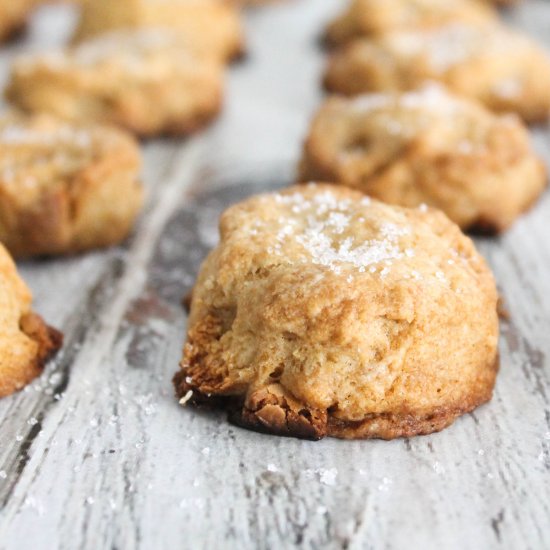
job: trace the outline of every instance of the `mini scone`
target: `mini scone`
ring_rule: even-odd
[[[238,8],[230,2],[219,0],[84,0],[80,22],[76,34],[76,39],[80,41],[107,32],[119,29],[160,27],[173,28],[183,35],[194,47],[223,61],[229,60],[242,54],[244,50],[244,34]]]
[[[407,209],[383,204],[345,187],[312,184],[294,187],[280,193],[255,196],[226,210],[220,221],[221,242],[204,261],[193,292],[187,337],[181,367],[174,380],[180,403],[227,405],[234,421],[243,426],[275,434],[317,439],[327,435],[344,438],[392,438],[426,434],[443,429],[459,416],[490,400],[497,371],[497,293],[491,272],[469,238],[441,212],[429,209]]]
[[[132,137],[116,129],[94,125],[74,125],[46,116],[26,116],[18,114],[0,116],[0,241],[17,257],[65,254],[116,244],[123,240],[131,230],[142,204],[142,188],[139,181],[140,157],[138,146]]]
[[[515,115],[495,115],[477,102],[451,94],[439,85],[428,85],[417,91],[359,96],[354,98],[334,97],[328,99],[315,116],[305,143],[298,181],[333,181],[362,191],[382,201],[403,206],[414,207],[424,203],[443,210],[449,218],[463,228],[495,233],[503,231],[540,196],[546,186],[546,169],[531,146],[529,134],[522,122]]]
[[[221,108],[223,88],[223,66],[217,61],[196,52],[178,32],[164,29],[147,29],[115,32],[81,44],[70,49],[49,54],[24,57],[15,62],[6,94],[8,99],[25,111],[49,113],[74,122],[104,122],[119,125],[138,135],[146,137],[165,134],[184,135],[197,130],[213,119]]]
[[[458,23],[427,31],[402,31],[390,32],[372,39],[358,39],[332,56],[325,77],[326,88],[330,91],[347,95],[355,95],[366,92],[415,89],[428,80],[440,81],[456,93],[479,100],[492,110],[499,112],[516,112],[528,122],[547,120],[550,109],[550,61],[547,53],[526,36],[497,24],[478,26]]]
[[[0,0],[0,42],[8,39],[24,27],[29,16],[35,5],[35,0]]]
[[[46,325],[40,316],[34,313],[31,307],[32,297],[29,290],[18,274],[14,262],[4,247],[0,243],[0,399],[21,389],[41,373],[46,362],[62,345],[62,335],[56,330]]]
[[[328,44],[335,46],[344,44],[355,38],[380,34],[390,31],[418,29],[428,29],[456,22],[463,22],[475,24],[488,22],[494,20],[496,15],[493,9],[478,0],[398,0],[352,0],[346,10],[332,22],[328,26],[325,36]]]

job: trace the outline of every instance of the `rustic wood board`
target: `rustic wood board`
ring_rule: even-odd
[[[222,414],[203,414],[180,408],[174,398],[170,380],[178,365],[186,321],[179,300],[190,287],[202,256],[215,243],[217,214],[223,207],[254,192],[283,186],[291,182],[307,120],[322,96],[317,85],[324,59],[316,43],[322,25],[338,8],[339,0],[295,1],[251,12],[247,17],[250,50],[249,59],[233,68],[228,77],[228,97],[224,116],[210,130],[188,141],[154,141],[144,145],[146,162],[144,177],[149,193],[147,209],[134,236],[124,247],[70,259],[22,263],[19,267],[35,293],[37,309],[67,335],[64,351],[38,380],[21,393],[0,402],[0,548],[7,549],[292,548],[475,548],[550,549],[550,196],[546,197],[503,238],[478,242],[492,265],[512,317],[502,325],[502,369],[492,403],[467,416],[442,433],[408,440],[348,442],[329,439],[316,443],[258,435],[229,425]],[[75,19],[70,7],[52,6],[39,12],[26,38],[0,52],[0,82],[4,79],[12,54],[63,42]],[[550,44],[550,3],[531,0],[509,18]],[[550,159],[549,128],[538,128],[534,134],[541,151]]]

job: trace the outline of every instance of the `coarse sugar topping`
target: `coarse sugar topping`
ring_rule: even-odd
[[[109,149],[117,138],[115,134],[97,127],[86,127],[70,124],[47,116],[29,117],[14,115],[0,117],[0,185],[14,185],[21,189],[31,189],[57,181],[56,177],[62,177],[79,169],[103,151]]]
[[[354,111],[365,112],[383,110],[394,107],[409,110],[423,110],[427,109],[439,112],[452,112],[461,104],[460,100],[453,96],[441,85],[435,82],[429,82],[416,90],[400,94],[390,93],[384,93],[366,94],[358,96],[348,102]]]
[[[391,221],[382,221],[377,218],[374,207],[368,197],[360,199],[338,197],[328,189],[315,193],[275,194],[275,203],[285,206],[289,214],[280,216],[277,220],[278,231],[276,237],[276,244],[268,251],[280,256],[282,249],[289,245],[298,246],[303,252],[303,261],[323,266],[336,273],[341,273],[343,267],[358,268],[358,272],[364,272],[370,267],[383,262],[386,267],[394,260],[398,260],[414,254],[412,249],[404,250],[400,244],[401,238],[412,231],[408,224]],[[367,239],[362,237],[368,233]]]
[[[392,43],[397,50],[407,56],[425,55],[433,70],[442,73],[456,65],[476,56],[491,55],[504,55],[519,48],[525,47],[526,41],[496,25],[478,26],[457,23],[453,23],[436,29],[432,31],[412,31],[395,34],[392,38]]]
[[[141,73],[148,67],[147,63],[154,59],[159,63],[161,59],[164,64],[187,63],[194,59],[194,53],[185,37],[179,33],[169,29],[149,28],[114,31],[89,40],[67,50],[56,50],[39,56],[28,55],[21,57],[20,71],[32,70],[36,64],[43,65],[54,71],[72,69],[95,69],[104,65],[115,65],[131,73]]]
[[[4,124],[0,121],[0,144],[3,146],[41,146],[54,147],[58,145],[70,145],[84,148],[91,144],[91,137],[90,132],[81,128],[77,128],[68,124],[60,123],[54,127],[44,127],[42,128],[15,121]]]

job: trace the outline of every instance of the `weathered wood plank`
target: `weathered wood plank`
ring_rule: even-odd
[[[338,6],[338,0],[307,0],[253,12],[247,19],[251,48],[249,60],[230,71],[227,107],[222,119],[207,132],[188,142],[152,142],[146,145],[145,180],[150,194],[147,209],[134,237],[123,248],[76,258],[22,264],[22,272],[35,291],[37,308],[67,332],[66,351],[29,390],[0,402],[0,549],[44,548],[275,548],[548,548],[550,544],[550,371],[550,253],[548,221],[549,195],[502,239],[478,241],[494,269],[513,319],[503,324],[502,369],[494,401],[440,434],[410,440],[355,442],[328,440],[315,443],[261,436],[228,425],[223,415],[182,410],[173,397],[170,381],[178,363],[186,320],[179,301],[191,284],[201,259],[214,242],[218,211],[248,194],[289,184],[308,119],[321,96],[316,84],[324,60],[314,41],[323,23]],[[514,18],[542,37],[550,22],[550,4],[531,1]],[[70,23],[70,13],[59,23],[50,7],[34,27],[41,30],[52,21],[58,26],[48,40],[57,41]],[[537,130],[537,141],[549,160],[548,129]],[[5,72],[6,54],[1,53],[0,66]],[[32,35],[39,45],[44,30]]]

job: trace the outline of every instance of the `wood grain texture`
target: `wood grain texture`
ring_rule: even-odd
[[[179,301],[190,287],[202,257],[215,242],[218,213],[223,207],[251,193],[291,183],[307,121],[321,97],[317,84],[324,59],[316,41],[324,22],[339,8],[339,0],[302,0],[254,11],[247,18],[250,52],[246,61],[234,67],[228,76],[228,98],[223,118],[208,131],[188,141],[154,141],[144,145],[148,207],[134,235],[124,247],[68,259],[20,264],[20,270],[35,292],[37,310],[66,333],[66,348],[40,379],[19,394],[0,401],[0,546],[3,550],[72,549],[254,548],[447,549],[477,548],[546,549],[550,547],[550,201],[547,196],[503,238],[477,242],[494,269],[512,319],[502,326],[502,366],[494,400],[440,434],[407,440],[353,442],[326,440],[316,443],[258,435],[228,425],[223,414],[197,413],[177,406],[170,380],[178,365],[185,329],[185,316]],[[47,7],[39,13],[26,39],[0,52],[1,82],[14,53],[62,42],[74,19],[69,6]],[[550,44],[550,2],[531,0],[510,18]],[[538,147],[550,159],[549,128],[535,131]]]

